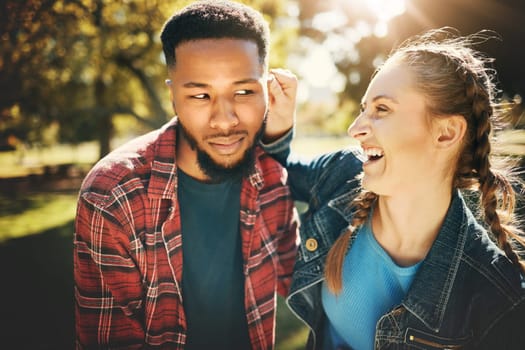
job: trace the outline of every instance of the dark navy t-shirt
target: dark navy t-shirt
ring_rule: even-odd
[[[178,170],[178,200],[180,207],[182,235],[183,263],[182,284],[183,304],[187,321],[188,329],[185,349],[251,349],[244,305],[244,285],[243,264],[239,226],[241,178],[236,178],[217,184],[199,182]]]

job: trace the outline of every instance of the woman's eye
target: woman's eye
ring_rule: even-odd
[[[376,105],[376,110],[378,113],[382,113],[387,112],[389,111],[388,107],[387,107],[383,105],[378,105],[377,107]]]

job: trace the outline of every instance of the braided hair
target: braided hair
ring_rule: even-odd
[[[525,266],[512,246],[513,242],[525,245],[518,229],[512,225],[515,201],[515,193],[511,184],[514,176],[506,164],[493,165],[491,142],[493,135],[493,127],[502,125],[503,111],[496,102],[495,72],[487,64],[493,61],[471,47],[475,44],[490,39],[485,31],[463,38],[449,28],[442,28],[412,38],[405,42],[390,55],[389,59],[406,65],[414,73],[416,89],[425,96],[428,115],[435,116],[460,115],[464,117],[467,123],[467,128],[456,166],[453,182],[453,188],[463,190],[474,190],[479,192],[479,212],[499,246],[513,263],[525,272]],[[367,220],[370,211],[377,198],[376,194],[363,190],[352,204],[356,211],[349,229],[334,243],[327,257],[325,272],[328,288],[337,294],[342,288],[342,267],[352,233]]]

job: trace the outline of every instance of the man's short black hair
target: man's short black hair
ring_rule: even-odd
[[[175,64],[175,49],[180,43],[201,39],[218,39],[227,38],[249,40],[257,44],[260,62],[266,66],[268,59],[269,33],[268,24],[259,12],[245,5],[231,1],[204,0],[196,2],[175,13],[165,24],[161,34],[161,38],[167,66],[172,68]]]

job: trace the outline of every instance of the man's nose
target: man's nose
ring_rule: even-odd
[[[215,104],[214,103],[213,113],[210,120],[210,126],[215,129],[220,129],[227,130],[233,128],[239,124],[239,119],[235,111],[234,104],[226,98],[222,98],[217,100]]]

